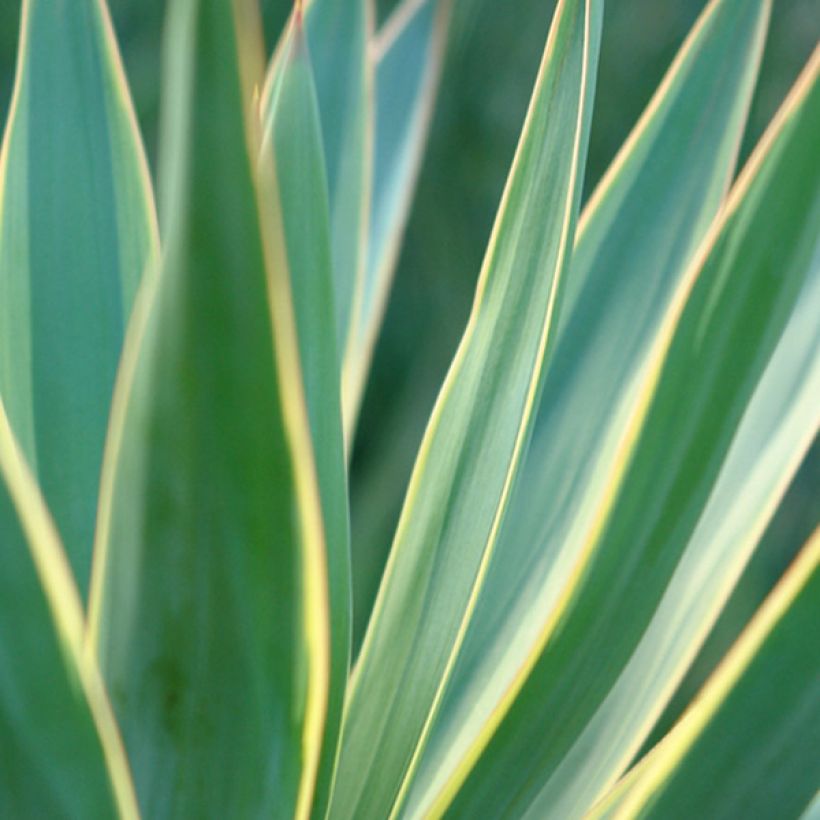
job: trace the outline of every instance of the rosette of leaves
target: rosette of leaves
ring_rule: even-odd
[[[710,0],[632,132],[583,210],[581,198],[602,28],[602,0],[559,0],[478,281],[473,310],[425,431],[361,652],[351,660],[351,563],[347,459],[431,117],[451,6],[447,0],[404,0],[378,32],[367,0],[317,0],[296,6],[266,69],[252,0],[169,0],[165,46],[158,209],[105,0],[24,0],[16,81],[0,158],[0,529],[4,561],[0,599],[0,812],[7,817],[739,817],[793,817],[809,810],[820,780],[819,536],[814,535],[671,730],[647,753],[644,743],[717,619],[818,431],[820,409],[820,52],[815,52],[740,174],[735,165],[771,12],[771,0]]]

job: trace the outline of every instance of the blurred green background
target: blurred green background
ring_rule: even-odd
[[[384,562],[414,456],[437,391],[465,323],[489,231],[518,136],[555,0],[455,0],[447,57],[429,145],[364,406],[353,455],[351,487],[354,561],[356,565],[355,640],[359,641]],[[606,9],[597,93],[585,187],[588,195],[635,122],[702,7],[705,0],[610,0]],[[686,685],[689,692],[739,629],[820,517],[820,450],[816,442],[781,510]],[[816,0],[775,0],[761,75],[741,155],[747,155],[820,38],[820,16]],[[166,0],[109,0],[152,169],[156,168],[161,36]],[[0,112],[4,120],[12,85],[19,17],[19,0],[2,0],[0,7]],[[266,44],[271,50],[291,4],[285,0],[262,0]],[[378,19],[383,21],[396,0],[378,0]]]

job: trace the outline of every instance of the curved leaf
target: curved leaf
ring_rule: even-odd
[[[814,632],[820,617],[820,529],[812,537],[677,724],[594,812],[593,817],[633,817],[686,818],[698,813],[711,818],[762,817],[794,817],[809,807],[820,779],[820,762],[816,753],[820,740],[820,659],[816,652],[806,654],[806,636]]]
[[[367,58],[367,49],[372,21],[369,0],[312,0],[306,11],[306,27],[313,60],[325,152],[330,201],[332,247],[337,303],[337,328],[340,356],[344,354],[357,311],[364,269],[370,190],[370,156],[372,136],[372,69]]]
[[[295,18],[304,15],[308,43],[310,47],[320,114],[329,193],[338,356],[344,355],[359,306],[363,282],[370,193],[372,124],[372,67],[367,55],[373,13],[370,0],[310,0],[303,5],[297,4]],[[262,108],[264,121],[273,98],[275,81],[282,49],[281,43],[271,60],[263,94]]]
[[[820,331],[816,318],[820,310],[820,246],[809,278],[797,301],[797,306],[742,419],[712,493],[687,546],[640,641],[606,699],[588,725],[573,752],[578,755],[594,755],[591,737],[600,754],[609,738],[609,749],[617,748],[615,738],[628,749],[618,754],[633,756],[638,743],[642,742],[714,623],[758,543],[820,427]]]
[[[315,816],[324,817],[336,758],[343,703],[350,662],[351,594],[347,483],[340,401],[340,374],[336,343],[327,188],[317,103],[310,64],[300,18],[294,17],[277,69],[262,148],[263,155],[272,154],[276,166],[280,204],[310,425],[317,462],[318,479],[327,537],[331,638],[331,671],[328,713],[314,810]]]
[[[0,160],[0,390],[10,419],[60,529],[82,593],[88,584],[100,468],[115,374],[132,302],[143,270],[158,245],[150,180],[108,13],[103,0],[80,0],[70,3],[24,0],[16,84]]]
[[[717,0],[708,6],[678,54],[655,95],[583,213],[568,275],[567,300],[559,320],[560,336],[539,407],[532,442],[470,627],[410,802],[420,811],[433,800],[448,801],[475,761],[523,683],[533,650],[572,576],[584,536],[608,492],[651,353],[652,344],[694,252],[718,209],[732,175],[760,61],[769,3],[740,0]]]
[[[464,633],[527,438],[542,370],[552,354],[556,311],[560,303],[560,282],[573,237],[582,181],[602,13],[601,3],[567,0],[558,6],[521,138],[482,269],[473,312],[430,421],[416,462],[384,579],[353,678],[345,717],[341,758],[331,810],[331,817],[385,816],[399,812]]]
[[[375,136],[372,201],[362,302],[345,364],[348,436],[354,426],[365,385],[374,347],[385,309],[428,133],[441,71],[452,0],[424,0],[420,4],[411,0],[398,6],[373,42],[371,59],[375,61]]]
[[[329,632],[323,524],[298,352],[275,168],[263,161],[259,196],[255,171],[260,150],[249,114],[256,42],[247,6],[237,0],[181,0],[169,7],[162,170],[166,242],[161,273],[150,276],[129,335],[107,447],[91,602],[90,644],[99,654],[131,760],[140,801],[146,816],[308,816],[313,796],[327,705]]]
[[[551,615],[529,666],[527,679],[452,806],[454,814],[468,816],[480,800],[496,800],[503,782],[506,804],[520,813],[559,817],[583,812],[608,788],[630,762],[726,598],[775,504],[755,506],[761,494],[742,469],[757,445],[784,474],[772,476],[763,494],[779,498],[817,429],[816,406],[804,400],[783,407],[781,394],[766,396],[752,413],[782,435],[783,452],[766,450],[765,425],[733,455],[731,448],[743,429],[744,414],[774,354],[801,293],[817,276],[820,229],[820,170],[811,158],[820,135],[819,50],[733,189],[727,203],[689,269],[659,333],[632,424],[635,445],[624,451],[623,476],[612,476],[613,485],[573,567],[575,583]],[[693,598],[704,600],[693,622],[672,645],[675,605]],[[814,355],[798,345],[797,384],[809,392],[817,373]],[[744,496],[741,508],[726,512],[725,503],[736,494]]]
[[[82,607],[71,570],[50,516],[12,433],[2,402],[0,402],[0,533],[4,562],[0,580],[0,813],[5,817],[98,817],[136,817],[136,803],[119,736],[96,669],[82,654]]]

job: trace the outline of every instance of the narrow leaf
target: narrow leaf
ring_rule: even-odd
[[[310,47],[318,99],[328,181],[338,354],[343,358],[361,297],[364,273],[370,192],[372,124],[372,65],[366,54],[372,25],[371,0],[308,0],[303,11],[299,3],[294,16],[304,15],[308,43]],[[271,60],[263,94],[263,121],[271,104],[283,44],[279,45]]]
[[[517,689],[518,694],[451,807],[455,816],[468,816],[481,799],[498,801],[499,783],[504,783],[505,805],[536,815],[561,817],[586,811],[626,768],[711,626],[817,428],[816,404],[808,398],[816,382],[816,336],[786,332],[805,287],[814,294],[820,256],[820,171],[811,157],[820,135],[819,50],[736,184],[722,212],[692,263],[659,332],[632,420],[634,446],[624,442],[623,466],[612,474],[610,490],[572,568],[575,584],[551,613]],[[778,373],[768,380],[767,366],[787,338],[798,339],[790,380],[798,393],[793,407],[776,389],[759,399],[754,395],[763,384],[778,385]],[[762,491],[747,479],[747,469],[767,480]],[[780,441],[772,451],[766,447],[770,433]],[[726,503],[738,496],[740,508]],[[770,237],[778,237],[774,253]]]
[[[314,811],[316,816],[323,817],[326,809],[338,744],[342,710],[350,660],[351,592],[346,464],[341,420],[340,373],[336,340],[327,189],[318,110],[310,63],[300,18],[294,16],[278,67],[261,153],[273,156],[277,172],[287,258],[294,304],[310,425],[317,462],[318,479],[327,537],[331,635],[331,661],[329,703]]]
[[[792,316],[743,417],[714,488],[688,544],[637,647],[573,752],[596,760],[599,766],[611,765],[610,754],[621,762],[633,757],[716,620],[774,514],[820,426],[820,331],[816,318],[820,311],[820,246],[815,262]]]
[[[24,0],[16,83],[0,161],[0,390],[12,425],[35,472],[61,532],[82,594],[88,585],[100,467],[115,374],[132,302],[143,270],[158,244],[150,181],[106,6],[102,0],[57,3],[46,0]]]
[[[583,540],[608,492],[646,372],[656,336],[693,255],[721,203],[732,175],[760,60],[770,4],[743,0],[718,0],[709,4],[681,49],[655,95],[583,213],[568,275],[567,294],[555,357],[546,377],[532,442],[470,627],[414,790],[412,805],[421,810],[433,800],[449,800],[509,707],[533,658],[533,651],[572,578]]]
[[[348,438],[354,426],[371,362],[374,347],[385,309],[428,133],[441,71],[452,0],[404,0],[394,11],[373,42],[370,58],[375,61],[375,138],[372,199],[365,274],[361,302],[345,364]]]
[[[572,241],[582,181],[602,13],[601,3],[569,0],[558,5],[521,138],[482,269],[473,312],[430,421],[413,474],[386,573],[351,684],[344,728],[340,765],[331,811],[331,817],[384,817],[398,812],[416,767],[473,606],[526,441],[541,373],[552,351],[561,278]]]
[[[145,816],[308,816],[315,786],[327,703],[329,636],[323,526],[299,358],[277,185],[272,162],[262,162],[263,195],[257,193],[256,167],[261,147],[249,112],[256,44],[245,4],[231,0],[181,0],[169,6],[162,169],[165,243],[161,273],[153,272],[129,334],[107,449],[90,614],[90,643],[99,654],[130,757]]]
[[[95,667],[82,657],[82,605],[56,530],[12,433],[2,402],[0,402],[0,539],[4,560],[0,581],[0,814],[5,817],[96,817],[135,816],[136,803],[119,736]]]
[[[594,817],[637,817],[686,818],[698,814],[712,818],[761,817],[795,817],[808,808],[820,780],[820,760],[816,754],[820,741],[820,660],[816,652],[806,652],[806,641],[820,620],[820,533],[818,529],[674,728],[593,813]]]

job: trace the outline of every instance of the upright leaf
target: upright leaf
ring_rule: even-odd
[[[370,193],[372,124],[372,69],[367,53],[373,14],[370,0],[308,0],[296,5],[295,16],[305,15],[307,38],[311,51],[320,115],[329,193],[338,355],[343,358],[360,299],[363,282]],[[283,50],[281,43],[271,61],[263,95],[262,111],[264,120],[273,98],[277,66]]]
[[[327,721],[314,810],[316,817],[324,817],[337,751],[342,710],[350,660],[351,591],[346,467],[341,417],[340,374],[336,340],[327,189],[318,110],[311,68],[300,17],[294,17],[277,66],[273,96],[267,114],[262,154],[273,156],[277,174],[287,256],[310,425],[317,462],[318,478],[327,537],[331,638],[331,671]]]
[[[120,722],[145,816],[308,816],[316,778],[327,702],[329,646],[324,532],[303,388],[276,178],[270,162],[263,162],[264,196],[257,195],[256,165],[261,149],[249,113],[255,43],[242,0],[179,0],[171,5],[168,23],[162,177],[166,241],[161,274],[152,276],[129,336],[106,455],[90,614],[91,645],[97,650]]]
[[[820,170],[812,157],[820,135],[820,49],[747,166],[689,269],[658,334],[632,419],[617,467],[571,567],[573,584],[551,611],[509,698],[517,695],[450,808],[455,816],[470,816],[483,799],[522,814],[562,817],[586,811],[624,770],[642,742],[708,630],[817,429],[816,402],[810,398],[817,379],[816,336],[797,333],[790,378],[783,380],[802,394],[793,407],[784,404],[779,389],[755,396],[765,383],[779,385],[778,373],[769,380],[766,368],[791,333],[783,330],[800,316],[794,308],[809,287],[815,305],[820,245]],[[747,481],[749,472],[765,479],[763,492]],[[779,442],[769,450],[771,435]]]
[[[135,816],[136,805],[120,741],[95,668],[82,657],[82,608],[69,566],[53,524],[12,433],[2,402],[0,402],[0,541],[3,557],[3,571],[0,575],[0,814],[5,817],[96,817]]]
[[[0,160],[0,391],[12,425],[35,472],[67,546],[69,557],[82,593],[87,590],[102,453],[116,368],[134,295],[143,269],[158,245],[152,194],[141,143],[104,0],[80,0],[70,3],[24,0],[16,84]]]
[[[806,653],[806,640],[820,621],[820,529],[810,540],[674,728],[593,813],[595,817],[634,817],[687,818],[697,814],[714,818],[759,817],[795,817],[809,807],[820,780],[820,759],[816,753],[820,743],[820,656],[815,652]]]
[[[347,410],[346,421],[350,430],[355,424],[376,340],[384,313],[427,137],[442,65],[452,0],[405,0],[394,11],[373,42],[371,59],[375,61],[375,138],[372,199],[365,274],[361,302],[345,364]]]
[[[760,61],[769,8],[766,0],[717,0],[710,3],[679,52],[657,92],[584,211],[567,279],[567,299],[559,320],[560,336],[537,414],[534,433],[487,578],[413,792],[411,804],[420,809],[453,793],[512,701],[538,641],[572,577],[585,532],[605,499],[651,354],[652,344],[693,254],[720,205],[732,175]]]
[[[595,747],[599,761],[614,751],[621,759],[632,756],[677,685],[720,612],[774,514],[820,426],[820,330],[816,318],[820,312],[820,256],[796,302],[795,309],[741,421],[717,481],[686,548],[637,647],[584,733],[593,743],[580,741],[575,754],[589,754]]]
[[[430,421],[413,474],[385,576],[354,675],[345,718],[340,766],[331,808],[331,817],[384,817],[398,812],[415,770],[478,592],[527,437],[542,369],[551,355],[563,269],[571,246],[582,181],[602,13],[602,3],[571,0],[559,3],[521,138],[482,269],[472,315]]]

